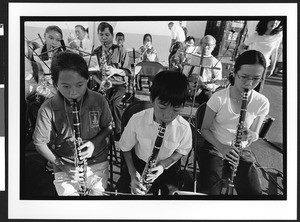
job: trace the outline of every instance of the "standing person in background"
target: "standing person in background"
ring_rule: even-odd
[[[129,60],[129,56],[124,47],[113,44],[114,35],[113,28],[109,23],[105,22],[101,22],[98,26],[97,30],[98,34],[99,41],[101,42],[101,46],[97,47],[93,52],[97,57],[101,72],[99,76],[95,75],[94,77],[98,84],[101,85],[101,82],[106,79],[112,83],[111,87],[105,90],[106,96],[110,104],[112,113],[114,120],[115,125],[114,134],[115,140],[118,141],[120,137],[121,131],[121,119],[123,112],[123,108],[121,103],[124,96],[126,92],[126,82],[125,77],[130,74]],[[108,75],[110,77],[107,79]]]
[[[88,36],[88,29],[86,29],[81,25],[77,25],[76,24],[75,29],[76,38],[72,38],[72,36],[69,36],[68,39],[69,46],[76,50],[72,50],[76,53],[79,53],[79,55],[84,56],[88,55],[90,54],[92,49],[92,45]]]
[[[283,36],[282,32],[283,28],[280,20],[263,19],[259,21],[256,27],[256,32],[251,35],[247,38],[246,38],[244,42],[240,44],[239,48],[240,54],[246,50],[256,50],[261,52],[265,57],[267,66],[267,70],[263,77],[262,81],[258,84],[255,90],[262,93],[265,79],[273,74],[276,65],[278,53],[279,46],[282,41]]]
[[[182,21],[179,21],[179,24],[180,26],[183,30],[185,34],[186,39],[188,35],[188,30],[184,25],[183,27]]]
[[[171,31],[171,43],[169,49],[170,54],[169,57],[169,68],[171,68],[171,63],[170,58],[176,53],[178,49],[184,47],[184,42],[186,38],[184,31],[179,25],[174,24],[174,22],[169,22],[168,25],[168,27]]]
[[[118,32],[116,35],[115,39],[116,43],[116,45],[121,46],[119,47],[124,47],[125,37],[125,36],[122,32]]]

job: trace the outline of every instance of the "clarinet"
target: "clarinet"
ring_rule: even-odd
[[[78,167],[82,169],[83,173],[83,180],[81,181],[79,181],[79,191],[80,196],[86,196],[88,193],[86,181],[87,181],[86,175],[87,167],[87,160],[85,159],[80,160],[81,155],[81,151],[77,148],[83,144],[82,137],[81,139],[80,123],[79,112],[77,107],[77,103],[76,99],[74,99],[71,104],[72,104],[73,121],[74,135],[75,138],[74,143],[75,148],[74,155],[74,164],[76,169]]]
[[[236,136],[234,141],[233,142],[234,147],[236,147],[240,153],[241,145],[241,141],[242,131],[244,127],[244,123],[246,115],[247,109],[247,105],[248,89],[244,89],[243,95],[242,97],[242,101],[240,113],[239,121],[238,123]],[[227,185],[225,195],[233,195],[234,185],[234,179],[236,175],[237,168],[239,164],[239,157],[238,160],[236,164],[231,164],[230,169],[230,176],[229,176]]]
[[[149,171],[156,166],[156,163],[158,155],[163,139],[166,127],[164,122],[159,127],[159,131],[155,142],[154,147],[152,154],[149,158],[145,166],[140,180],[144,187],[145,185],[146,189],[145,193],[148,193],[152,185],[152,182],[147,181],[148,175],[148,174],[152,173]]]

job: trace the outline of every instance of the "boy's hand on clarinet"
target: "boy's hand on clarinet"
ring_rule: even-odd
[[[150,172],[147,176],[147,181],[151,182],[151,183],[155,181],[153,180],[155,180],[163,173],[164,169],[162,165],[157,165],[157,166],[150,169],[151,174]]]
[[[78,169],[76,169],[73,163],[68,163],[70,162],[63,161],[63,167],[60,167],[60,169],[64,171],[69,177],[71,180],[72,181],[79,181],[83,179],[83,172],[82,174],[83,169],[79,169],[79,166],[78,168],[77,166]]]
[[[131,193],[134,194],[141,195],[145,195],[146,188],[142,185],[141,180],[141,176],[136,170],[136,174],[133,176],[131,176]]]
[[[81,159],[86,159],[91,157],[93,153],[95,148],[94,144],[90,141],[86,141],[85,143],[78,147],[78,150],[81,151],[80,159],[83,160]]]

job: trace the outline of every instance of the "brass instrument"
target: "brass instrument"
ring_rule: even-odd
[[[112,87],[112,83],[109,79],[113,74],[106,77],[104,79],[104,76],[106,76],[106,72],[107,62],[106,55],[103,45],[102,47],[102,54],[100,59],[101,73],[101,81],[99,89],[99,93],[100,92],[105,95],[106,94],[106,90],[110,89]]]
[[[237,131],[235,140],[233,142],[233,146],[237,148],[240,153],[241,145],[241,139],[242,131],[244,127],[244,123],[246,115],[247,109],[247,105],[248,89],[244,89],[243,95],[242,97],[242,101],[240,113],[239,122],[237,127]],[[230,175],[228,179],[227,187],[226,188],[225,195],[231,195],[233,194],[234,184],[234,179],[236,175],[237,168],[239,164],[239,160],[238,159],[237,163],[229,163],[231,164],[230,169]]]
[[[81,168],[81,169],[83,173],[83,180],[81,181],[79,181],[79,189],[78,191],[80,196],[85,196],[88,194],[87,183],[86,173],[87,169],[87,160],[85,159],[80,159],[81,155],[81,151],[77,148],[83,144],[82,137],[81,139],[80,123],[79,112],[77,107],[77,103],[76,99],[74,99],[71,104],[72,104],[73,121],[74,135],[74,144],[75,148],[74,155],[74,162],[75,168]]]
[[[152,182],[149,182],[147,176],[148,178],[148,174],[152,172],[149,171],[156,166],[156,163],[158,155],[163,139],[166,127],[164,122],[159,127],[159,131],[155,142],[152,154],[149,158],[144,168],[141,178],[141,182],[146,188],[145,194],[146,193],[150,190],[150,189],[152,185]]]

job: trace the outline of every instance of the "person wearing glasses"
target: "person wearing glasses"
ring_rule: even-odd
[[[184,67],[183,72],[189,79],[190,87],[190,91],[189,95],[193,98],[195,96],[196,101],[201,104],[207,101],[212,95],[220,85],[213,83],[206,83],[210,81],[221,80],[222,78],[222,66],[221,62],[212,55],[213,50],[215,49],[216,43],[216,39],[210,35],[206,35],[201,39],[200,44],[200,51],[197,53],[192,55],[188,60]],[[201,55],[203,52],[203,60],[201,64]],[[200,66],[202,65],[204,67],[201,72]],[[198,86],[196,85],[198,80]]]
[[[250,50],[241,54],[236,60],[234,67],[234,84],[213,94],[207,103],[202,125],[201,130],[201,134],[205,140],[201,148],[197,150],[198,160],[200,171],[200,188],[201,192],[211,195],[220,195],[222,188],[222,180],[228,176],[229,163],[238,163],[238,166],[234,182],[234,186],[238,195],[260,195],[262,191],[259,178],[254,164],[255,158],[251,150],[251,146],[259,137],[259,130],[265,118],[269,111],[270,106],[268,98],[256,91],[254,89],[260,82],[266,70],[266,62],[262,53],[255,50]],[[241,148],[239,152],[234,146],[237,132],[244,89],[248,89],[246,113],[244,124],[241,131],[242,135],[239,138],[241,142]]]

